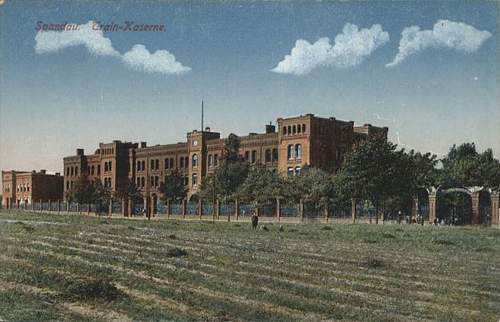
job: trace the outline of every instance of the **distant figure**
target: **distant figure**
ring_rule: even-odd
[[[256,230],[258,225],[258,217],[256,213],[254,212],[251,217],[252,227],[253,230]]]
[[[279,228],[279,232],[283,232],[284,230],[283,225],[280,225]]]

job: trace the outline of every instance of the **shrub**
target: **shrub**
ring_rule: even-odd
[[[171,249],[167,252],[167,256],[170,257],[178,257],[187,256],[188,254],[185,250],[181,249],[176,247],[176,248]]]
[[[125,294],[114,286],[109,280],[100,278],[89,278],[87,279],[82,279],[70,280],[66,281],[65,290],[65,295],[72,299],[85,300],[89,301],[96,300],[112,301],[121,298],[125,296]]]

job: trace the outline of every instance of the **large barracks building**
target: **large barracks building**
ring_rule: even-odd
[[[117,141],[110,143],[100,143],[98,149],[93,154],[85,155],[83,149],[76,149],[76,155],[64,157],[64,195],[73,188],[81,175],[86,174],[92,179],[98,179],[113,191],[122,183],[130,179],[134,181],[143,194],[146,201],[157,202],[160,185],[171,172],[175,170],[184,175],[189,197],[196,193],[204,179],[213,172],[220,164],[224,148],[224,140],[218,132],[213,132],[208,127],[203,130],[194,130],[188,133],[185,142],[163,145],[147,146],[146,142],[136,143]],[[317,117],[312,114],[302,116],[277,119],[277,126],[266,124],[264,133],[252,133],[240,137],[240,154],[251,164],[259,163],[284,175],[297,175],[307,165],[318,167],[334,173],[339,168],[346,154],[359,142],[375,135],[387,138],[388,127],[377,127],[366,124],[362,126],[354,126],[354,122],[334,119]]]

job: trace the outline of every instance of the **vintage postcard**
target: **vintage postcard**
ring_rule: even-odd
[[[338,1],[0,0],[0,321],[500,321],[500,182],[499,1]]]

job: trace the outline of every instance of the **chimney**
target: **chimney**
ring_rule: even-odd
[[[266,134],[270,133],[274,133],[275,131],[275,127],[270,121],[270,124],[266,125],[265,128],[265,132]]]
[[[208,126],[206,127],[205,128],[205,132],[210,132],[210,130],[211,130],[209,126]]]
[[[142,148],[146,148],[147,146],[147,142],[142,141],[141,143],[140,141],[140,147]]]
[[[40,170],[41,175],[42,174],[46,174],[46,170],[45,169],[41,169],[43,170]]]
[[[76,149],[76,152],[77,156],[83,156],[84,154],[84,149],[78,148],[80,149]]]
[[[60,172],[56,172],[55,175],[56,176],[60,176]]]

